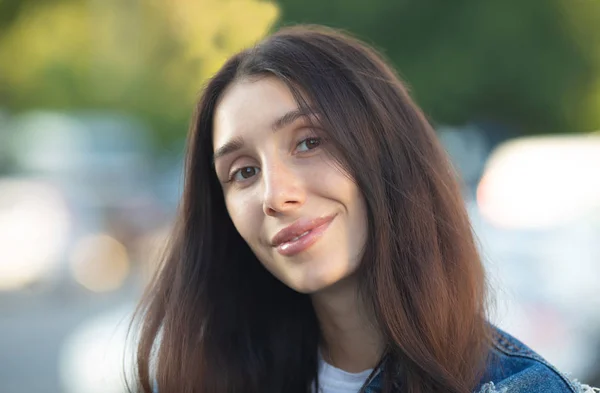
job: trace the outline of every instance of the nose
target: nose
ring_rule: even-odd
[[[303,205],[306,199],[306,195],[301,177],[290,168],[282,163],[277,163],[265,168],[264,166],[262,176],[264,184],[264,191],[263,210],[266,215],[273,216],[293,211]]]

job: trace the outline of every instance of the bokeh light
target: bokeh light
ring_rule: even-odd
[[[124,393],[125,380],[132,381],[131,377],[133,353],[131,345],[125,345],[128,329],[128,325],[134,305],[128,304],[103,313],[81,324],[74,329],[65,340],[58,357],[58,365],[60,380],[64,393]]]
[[[0,252],[0,290],[13,290],[21,288],[42,278],[46,274],[50,274],[57,264],[66,244],[70,225],[69,213],[65,202],[60,193],[50,185],[32,180],[22,180],[0,179]]]
[[[119,241],[105,234],[98,234],[89,236],[81,239],[75,246],[70,256],[71,270],[76,281],[83,286],[88,289],[95,292],[102,292],[115,290],[119,288],[127,277],[130,269],[128,255],[126,249]]]
[[[526,138],[515,140],[503,146],[490,158],[486,170],[477,190],[477,200],[482,213],[487,219],[500,226],[511,228],[538,228],[555,227],[584,215],[600,211],[600,137],[591,136],[571,136]]]

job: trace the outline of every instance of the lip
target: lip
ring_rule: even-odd
[[[307,249],[320,239],[320,238],[332,222],[336,215],[330,215],[313,219],[302,218],[298,220],[291,225],[278,232],[272,239],[272,246],[281,254],[285,256],[289,256],[297,254]],[[309,233],[301,235],[307,232]]]

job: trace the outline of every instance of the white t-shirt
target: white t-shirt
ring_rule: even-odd
[[[358,373],[350,373],[335,367],[325,362],[319,350],[319,370],[318,372],[319,388],[318,392],[314,392],[314,386],[313,389],[313,393],[358,393],[369,376],[371,375],[372,369],[368,369]]]

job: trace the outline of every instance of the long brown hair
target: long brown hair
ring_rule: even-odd
[[[280,30],[255,46],[232,57],[208,83],[199,101],[188,139],[184,193],[167,256],[137,311],[142,324],[137,356],[139,389],[151,393],[153,381],[160,393],[215,392],[308,392],[317,374],[318,322],[308,296],[291,290],[266,271],[237,232],[227,212],[221,188],[212,165],[212,137],[214,110],[225,89],[239,78],[274,76],[287,83],[300,107],[314,112],[340,162],[357,183],[367,203],[368,237],[363,260],[359,268],[360,287],[387,342],[389,356],[384,366],[384,391],[395,391],[400,385],[405,392],[470,392],[477,384],[485,363],[489,332],[485,312],[486,291],[484,275],[455,173],[429,122],[410,97],[395,73],[372,48],[349,36],[323,27],[299,26]]]

